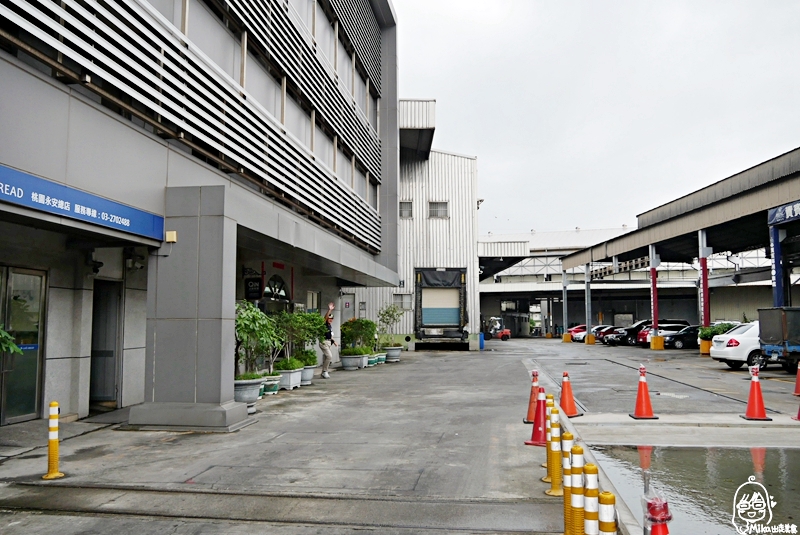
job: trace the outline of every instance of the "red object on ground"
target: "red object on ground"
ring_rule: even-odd
[[[754,473],[758,481],[762,481],[765,465],[766,452],[766,448],[750,448],[750,450],[754,468]]]
[[[793,420],[800,421],[800,408],[798,411],[798,416],[796,417],[792,417]]]
[[[571,418],[581,416],[584,415],[578,411],[575,403],[570,380],[568,372],[563,372],[561,396],[560,397],[560,406],[564,415]]]
[[[798,373],[797,376],[796,380],[795,389],[793,393],[794,396],[800,396],[800,373]]]
[[[539,388],[538,383],[538,370],[532,370],[532,383],[527,414],[526,418],[522,421],[526,424],[533,424],[535,420],[538,395]]]
[[[672,516],[670,512],[666,501],[659,497],[655,497],[647,500],[647,520],[652,523],[650,531],[651,535],[669,535],[667,523],[672,520]]]
[[[578,325],[567,329],[567,332],[571,335],[573,335],[580,332],[585,332],[586,330],[586,326],[587,325],[583,324],[582,325]]]
[[[531,439],[525,442],[526,445],[535,446],[544,446],[547,444],[547,440],[545,427],[546,421],[546,400],[544,388],[540,388],[538,393],[535,420],[534,420]]]
[[[772,419],[766,416],[765,408],[759,378],[759,366],[754,366],[750,368],[751,378],[751,384],[748,403],[745,415],[740,416],[747,420],[756,420],[771,421]]]
[[[637,446],[640,462],[640,468],[644,470],[649,470],[651,465],[651,457],[653,449],[653,446],[643,446],[639,445],[641,446]]]
[[[646,379],[646,369],[644,365],[640,365],[639,371],[640,375],[635,410],[630,416],[635,419],[658,419],[658,417],[654,415],[650,400]]]

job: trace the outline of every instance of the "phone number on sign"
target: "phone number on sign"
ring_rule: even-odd
[[[126,227],[130,227],[130,219],[121,217],[116,215],[106,213],[105,211],[100,214],[100,218],[104,221],[108,221],[112,223],[121,225]]]

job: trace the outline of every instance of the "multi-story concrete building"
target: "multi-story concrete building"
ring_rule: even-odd
[[[456,342],[473,349],[478,349],[479,315],[477,224],[477,158],[433,149],[432,144],[435,128],[435,100],[404,100],[399,106],[400,150],[398,269],[400,282],[397,288],[348,288],[343,298],[352,304],[343,312],[345,318],[359,316],[375,320],[381,307],[393,303],[405,311],[395,333],[413,348],[419,342]],[[438,277],[429,274],[440,273]]]
[[[0,424],[40,417],[47,401],[58,400],[64,414],[88,415],[90,403],[102,402],[114,407],[132,406],[130,424],[234,429],[246,420],[245,406],[233,402],[234,305],[237,299],[259,300],[269,308],[316,308],[337,298],[344,285],[389,286],[398,284],[397,227],[398,142],[396,27],[390,0],[111,0],[104,2],[10,0],[0,4],[0,318],[23,349],[23,355],[4,355],[0,383]]]

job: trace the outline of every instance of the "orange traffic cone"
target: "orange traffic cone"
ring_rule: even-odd
[[[800,396],[800,373],[797,373],[795,388],[794,392],[793,393],[794,396]]]
[[[746,420],[754,420],[771,421],[772,419],[766,416],[765,408],[759,378],[759,366],[750,367],[751,379],[751,385],[747,407],[745,415],[739,415]]]
[[[641,446],[637,446],[640,462],[640,466],[642,470],[649,470],[651,465],[651,457],[653,449],[653,446],[643,446],[639,445]]]
[[[546,401],[544,388],[540,388],[538,392],[536,412],[533,426],[531,439],[525,442],[526,445],[537,446],[546,446],[546,433],[545,429],[546,413]]]
[[[575,403],[570,380],[568,372],[563,372],[561,396],[560,399],[560,406],[563,411],[563,414],[570,418],[582,416],[583,414],[578,411]]]
[[[640,373],[639,384],[635,409],[634,413],[629,415],[635,419],[659,419],[653,413],[648,390],[646,378],[646,369],[644,365],[640,365],[639,372]]]
[[[762,482],[765,465],[766,457],[766,448],[750,448],[750,450],[754,468],[754,474],[757,481]]]
[[[799,409],[797,417],[792,417],[793,420],[800,421],[800,409]]]
[[[539,387],[538,382],[538,370],[532,370],[532,382],[527,415],[522,421],[526,424],[533,424],[535,419]]]

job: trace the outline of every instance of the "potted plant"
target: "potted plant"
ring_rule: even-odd
[[[262,373],[262,395],[272,395],[277,394],[279,390],[280,380],[280,372],[270,372],[265,369]]]
[[[235,332],[235,352],[234,401],[246,403],[248,414],[255,414],[255,404],[260,393],[263,380],[262,374],[256,372],[256,364],[259,356],[264,355],[268,347],[273,343],[274,325],[270,319],[251,303],[247,302],[237,303],[236,309]]]
[[[290,357],[291,358],[279,360],[274,366],[276,370],[280,372],[280,384],[279,388],[289,390],[297,388],[301,385],[301,374],[304,367],[303,363],[296,358]]]
[[[362,356],[366,356],[370,355],[372,351],[369,347],[361,346],[357,346],[353,347],[346,347],[340,350],[340,357],[343,369],[350,371],[357,370],[360,366]]]
[[[295,351],[293,357],[302,362],[304,366],[301,372],[301,386],[307,386],[312,384],[315,369],[319,367],[317,355],[315,351],[308,349],[303,349]]]
[[[379,339],[379,345],[386,354],[386,362],[399,362],[402,345],[394,340],[394,331],[395,327],[402,317],[404,311],[394,304],[390,304],[381,308],[378,313]]]
[[[707,327],[700,327],[698,333],[698,337],[700,340],[700,355],[709,355],[713,337],[719,334],[723,334],[733,328],[735,325],[728,323],[719,324]]]
[[[377,325],[373,321],[363,318],[352,318],[346,322],[341,326],[342,348],[351,347],[367,347],[372,346],[376,335]],[[369,354],[361,354],[358,367],[363,368],[368,366]]]

